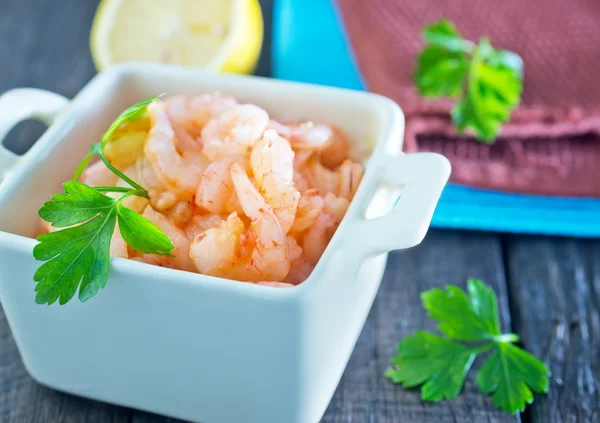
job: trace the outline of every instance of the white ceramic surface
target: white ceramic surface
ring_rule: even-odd
[[[321,418],[339,381],[380,284],[389,250],[412,247],[422,241],[450,169],[448,161],[437,154],[401,154],[404,120],[400,108],[390,100],[373,94],[251,77],[215,74],[161,65],[132,64],[117,66],[95,77],[63,111],[65,100],[53,94],[34,91],[6,94],[0,98],[0,117],[20,107],[22,111],[0,122],[0,137],[19,120],[40,115],[49,122],[61,114],[29,152],[20,160],[0,149],[0,292],[0,299],[26,368],[35,380],[52,388],[82,396],[198,422],[211,423],[315,423]],[[275,289],[156,267],[122,259],[112,259],[108,286],[85,304],[75,299],[63,307],[35,305],[32,275],[39,264],[32,257],[38,208],[69,179],[78,162],[124,107],[156,94],[199,93],[225,91],[244,101],[261,105],[277,118],[309,119],[337,124],[350,138],[355,156],[370,152],[365,176],[343,222],[309,279],[294,289]],[[395,208],[399,189],[403,192]]]

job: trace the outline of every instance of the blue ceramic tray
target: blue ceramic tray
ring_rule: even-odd
[[[440,227],[586,237],[600,237],[600,199],[547,197],[527,195],[518,195],[471,188],[449,183],[443,194],[432,221],[432,226]],[[276,0],[273,21],[273,75],[278,78],[361,90],[365,88],[345,35],[342,23],[332,0]]]

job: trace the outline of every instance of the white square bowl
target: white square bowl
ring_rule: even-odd
[[[400,107],[388,99],[374,94],[251,77],[208,73],[165,65],[132,64],[117,66],[95,77],[72,102],[52,93],[29,89],[15,90],[0,97],[0,140],[18,120],[38,116],[52,125],[28,153],[20,160],[0,147],[0,300],[27,370],[37,382],[72,394],[203,423],[308,423],[320,420],[340,379],[378,289],[389,250],[414,246],[422,240],[450,171],[449,163],[441,156],[428,153],[405,155],[401,154],[404,120]],[[108,285],[86,304],[73,300],[65,306],[36,306],[32,275],[40,264],[31,257],[40,206],[69,179],[78,162],[123,108],[155,94],[196,94],[215,91],[231,93],[243,102],[257,103],[278,119],[306,119],[336,124],[349,137],[355,155],[370,154],[363,180],[343,222],[308,280],[293,289],[276,289],[157,267],[122,259],[112,259]],[[398,188],[403,190],[398,202]]]

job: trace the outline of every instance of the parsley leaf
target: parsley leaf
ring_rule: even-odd
[[[148,105],[161,96],[155,96],[130,107],[121,114],[104,135],[101,142],[93,144],[89,153],[78,166],[73,180],[64,184],[64,194],[57,194],[38,211],[40,217],[60,230],[41,235],[36,239],[40,242],[33,250],[34,259],[46,262],[36,270],[33,278],[37,283],[35,289],[37,293],[35,299],[38,304],[52,304],[58,300],[61,305],[68,303],[79,289],[79,300],[85,301],[96,295],[99,289],[104,287],[108,278],[110,258],[110,242],[117,224],[122,237],[130,247],[143,253],[172,256],[173,244],[167,235],[159,228],[144,217],[122,205],[122,201],[130,195],[148,197],[147,191],[116,168],[109,162],[104,154],[104,150],[114,132],[124,123],[139,119],[146,115]],[[108,168],[132,187],[100,187],[92,188],[77,181],[95,154],[99,155]],[[119,192],[123,195],[116,199],[106,196],[100,192]]]
[[[428,332],[417,331],[414,336],[405,338],[398,346],[399,354],[392,358],[392,367],[385,374],[393,383],[399,383],[406,387],[412,387],[423,384],[420,396],[425,400],[437,401],[454,398],[460,393],[466,376],[477,355],[492,351],[477,375],[478,386],[486,394],[493,394],[493,404],[505,411],[515,413],[524,409],[525,405],[533,401],[533,392],[547,392],[549,385],[549,371],[544,363],[514,344],[519,338],[515,334],[501,334],[497,297],[493,289],[480,280],[470,279],[467,283],[467,293],[456,286],[448,286],[443,290],[435,288],[422,293],[422,301],[430,316],[438,321],[438,325],[445,338]]]
[[[40,266],[34,274],[36,297],[37,304],[51,304],[57,301],[63,305],[73,298],[79,288],[79,300],[85,301],[97,294],[98,290],[106,285],[109,271],[110,243],[117,224],[122,237],[130,247],[143,253],[170,256],[174,246],[167,235],[159,228],[141,215],[123,206],[122,201],[129,196],[134,195],[148,197],[147,191],[116,168],[106,158],[104,150],[114,133],[122,124],[142,118],[146,115],[148,105],[161,96],[156,96],[131,106],[122,113],[103,136],[101,142],[93,144],[88,155],[80,163],[72,180],[63,185],[64,194],[57,194],[38,211],[40,217],[54,227],[64,229],[44,234],[38,237],[39,244],[34,247],[33,254],[34,258],[45,263]],[[90,187],[77,181],[89,163],[92,157],[97,154],[109,169],[132,187]],[[106,196],[102,192],[122,193],[121,197],[116,199]]]
[[[423,36],[429,45],[418,58],[418,66],[415,78],[421,95],[434,97],[441,96],[454,97],[460,95],[468,69],[468,54],[471,49],[471,43],[463,39],[457,31],[453,24],[445,20],[441,21],[425,28]]]
[[[36,304],[51,304],[58,300],[61,305],[67,304],[80,286],[79,299],[84,301],[95,295],[105,284],[108,277],[110,242],[116,223],[116,213],[115,200],[100,193],[82,183],[71,181],[64,184],[65,194],[56,195],[50,203],[46,203],[39,212],[40,216],[54,224],[54,218],[59,226],[83,223],[77,226],[41,235],[36,239],[40,242],[33,250],[34,259],[47,262],[38,268],[34,275],[36,283]],[[71,216],[64,216],[66,211]]]
[[[427,44],[417,60],[417,69],[415,75],[415,81],[421,95],[431,97],[445,96],[458,98],[459,102],[452,108],[452,120],[460,133],[470,128],[480,140],[488,143],[494,140],[503,125],[510,117],[510,113],[520,102],[523,80],[523,63],[521,58],[513,52],[495,49],[486,38],[482,38],[477,45],[463,38],[450,21],[442,20],[423,29],[423,36]]]
[[[421,294],[423,305],[428,311],[430,317],[439,322],[438,327],[442,333],[452,339],[473,342],[489,340],[500,334],[500,325],[497,313],[497,302],[495,294],[491,288],[485,286],[482,281],[472,280],[468,281],[469,296],[461,289],[456,286],[447,286],[445,291],[435,288]]]
[[[74,181],[64,183],[64,194],[56,194],[39,211],[40,216],[55,227],[64,229],[44,234],[36,238],[40,243],[34,247],[33,255],[36,260],[45,261],[34,274],[36,297],[37,304],[52,304],[58,300],[61,305],[66,304],[74,295],[79,287],[79,300],[85,301],[93,296],[106,285],[109,269],[110,242],[118,220],[122,237],[133,248],[141,252],[168,256],[174,247],[168,237],[155,225],[139,214],[123,206],[121,202],[127,195],[117,199],[113,199],[82,183]]]
[[[102,194],[82,183],[74,181],[68,181],[63,186],[65,193],[52,196],[52,201],[45,203],[38,213],[43,220],[51,222],[54,227],[61,228],[84,222],[88,220],[109,208],[113,205],[115,200]]]
[[[548,391],[549,385],[548,377],[550,373],[547,367],[540,361],[529,353],[510,343],[499,343],[496,348],[481,368],[477,376],[477,381],[481,390],[487,394],[493,394],[492,398],[494,405],[509,413],[514,413],[525,410],[526,404],[533,403],[533,395],[532,390],[539,393],[544,393]]]
[[[428,42],[430,46],[439,47],[448,51],[464,53],[468,53],[473,50],[473,45],[470,41],[463,39],[452,22],[443,19],[438,22],[426,27],[423,31],[423,38]]]
[[[120,233],[127,244],[139,252],[174,257],[171,253],[174,247],[169,238],[153,223],[141,215],[119,203],[117,206],[117,214],[119,222]]]
[[[498,312],[498,304],[496,295],[493,289],[482,281],[477,279],[469,279],[467,282],[467,289],[471,306],[475,315],[477,315],[481,322],[487,333],[495,337],[501,334],[500,320]]]
[[[469,68],[467,92],[464,99],[453,108],[452,115],[453,120],[459,131],[463,131],[471,126],[482,141],[489,142],[494,140],[503,123],[509,120],[511,110],[519,104],[522,87],[522,64],[519,57],[513,53],[504,51],[497,51],[490,45],[488,39],[482,39],[474,52]]]
[[[467,347],[452,342],[430,333],[422,331],[416,331],[415,336],[405,338],[398,346],[399,354],[391,359],[394,366],[386,372],[386,376],[395,383],[400,383],[405,387],[413,387],[424,383],[421,389],[421,395],[424,400],[437,401],[455,398],[461,391],[466,376],[475,358],[476,354]]]

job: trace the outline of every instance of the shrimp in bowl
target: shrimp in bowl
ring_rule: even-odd
[[[106,156],[108,163],[99,162],[91,165],[79,179],[90,186],[123,186],[125,182],[105,166],[113,167],[138,183],[148,192],[147,198],[128,198],[126,206],[139,213],[162,230],[173,243],[173,257],[141,253],[128,246],[116,230],[110,255],[159,266],[276,288],[295,287],[310,275],[337,229],[363,176],[362,165],[349,158],[349,144],[343,132],[332,125],[301,122],[288,123],[274,119],[267,111],[256,105],[239,103],[232,97],[217,93],[194,97],[179,96],[153,101],[142,121],[124,123],[118,129],[119,137]]]

